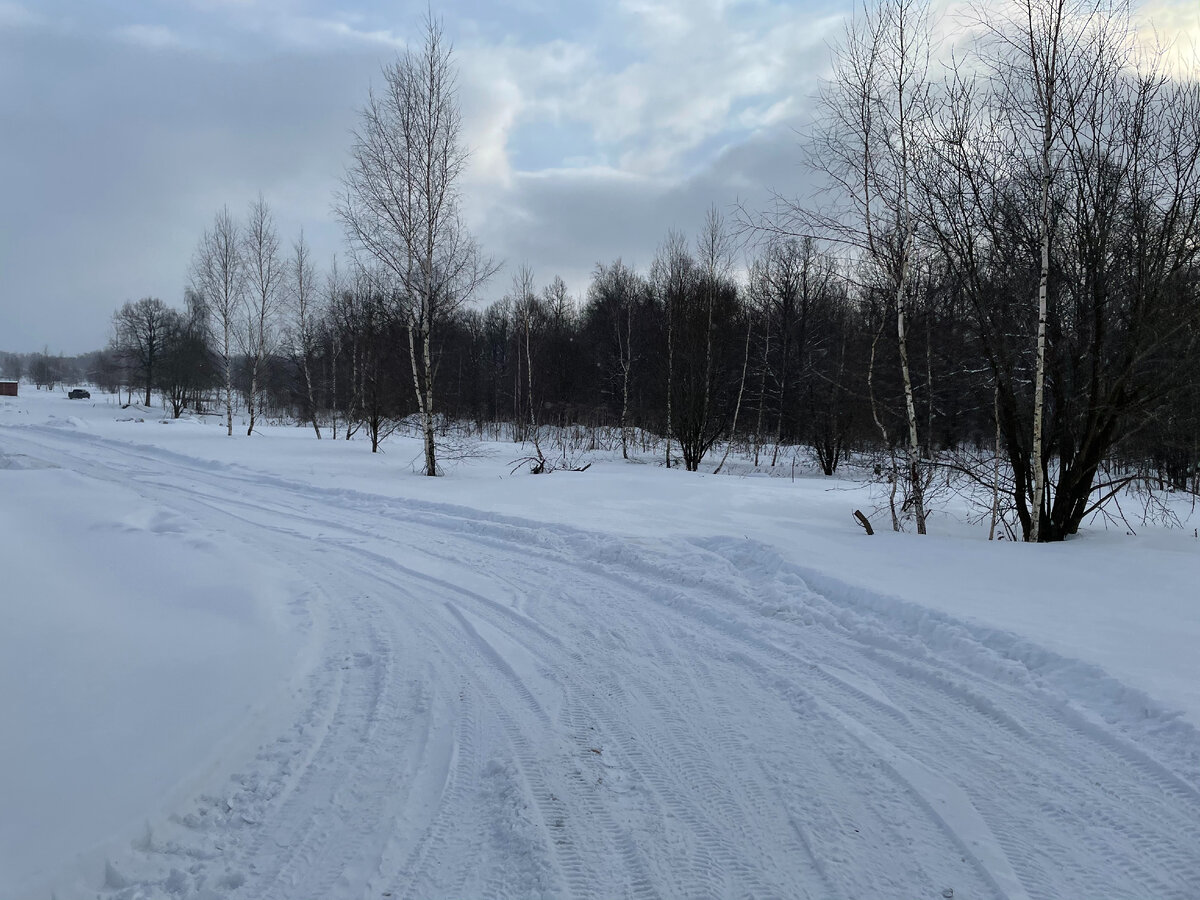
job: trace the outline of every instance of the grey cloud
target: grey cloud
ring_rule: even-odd
[[[43,346],[74,353],[103,344],[111,311],[126,300],[151,293],[175,304],[183,293],[192,247],[223,203],[239,214],[260,189],[275,209],[283,234],[293,234],[304,224],[317,252],[324,256],[336,250],[340,233],[327,221],[356,109],[379,60],[375,54],[305,57],[284,55],[262,61],[231,61],[192,52],[165,52],[136,45],[40,32],[19,41],[0,40],[0,51],[20,79],[7,81],[0,102],[7,137],[0,145],[0,166],[11,175],[0,220],[0,347],[19,351]],[[65,81],[59,71],[66,65],[74,74]]]
[[[584,292],[596,263],[620,259],[647,272],[656,250],[671,228],[692,236],[700,228],[708,208],[714,204],[733,225],[739,204],[752,211],[764,208],[775,193],[796,197],[806,196],[814,183],[804,163],[794,124],[781,124],[725,151],[688,178],[673,183],[611,173],[560,171],[547,174],[518,176],[512,190],[488,209],[479,237],[487,248],[505,247],[505,261],[510,267],[528,262],[542,284],[559,273],[578,297]],[[491,287],[490,296],[498,297],[507,290],[507,278],[504,274]]]
[[[152,294],[174,304],[181,300],[193,247],[222,204],[239,214],[260,190],[271,204],[286,240],[303,226],[320,263],[340,248],[340,230],[329,213],[359,108],[398,36],[418,23],[424,4],[380,4],[350,13],[328,10],[319,2],[228,4],[127,3],[106,20],[103,6],[49,0],[34,19],[0,29],[0,163],[7,177],[0,217],[0,349],[78,352],[104,344],[112,311],[125,301]],[[791,119],[758,132],[753,118],[730,125],[717,116],[695,131],[677,127],[664,144],[671,167],[641,175],[565,170],[569,157],[618,163],[623,151],[658,146],[655,128],[682,96],[711,88],[698,82],[655,91],[655,81],[673,77],[670,60],[646,67],[640,83],[634,61],[657,50],[622,33],[630,18],[597,3],[578,16],[570,3],[552,9],[528,32],[535,7],[521,0],[502,6],[461,3],[447,17],[466,78],[487,82],[491,61],[510,66],[511,91],[492,93],[465,82],[468,115],[492,116],[494,126],[476,132],[493,145],[475,148],[481,171],[469,185],[468,211],[484,249],[511,262],[529,261],[544,281],[559,272],[579,291],[596,261],[620,257],[645,267],[669,226],[694,231],[710,202],[723,206],[777,189],[792,194],[801,174],[792,131],[824,48],[797,47],[764,96],[747,87],[723,91],[721,102],[736,117],[750,106],[786,102]],[[588,148],[598,126],[587,107],[613,88],[605,80],[616,70],[628,73],[620,82],[647,92],[628,138]],[[528,63],[554,48],[577,48],[584,65],[554,58],[522,82]],[[547,122],[562,124],[557,147],[545,138]],[[18,18],[14,4],[0,2],[0,21]],[[512,103],[511,117],[486,107],[488,103]],[[623,109],[609,102],[602,115],[619,119]],[[504,275],[490,291],[503,294]]]

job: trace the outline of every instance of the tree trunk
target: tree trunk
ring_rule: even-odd
[[[754,447],[754,463],[756,468],[759,464],[762,436],[765,401],[765,388],[769,363],[770,341],[770,319],[768,313],[764,318],[764,345],[757,412],[753,443]]]
[[[743,367],[736,404],[726,448],[721,460],[713,474],[719,474],[729,455],[735,435],[743,396],[748,366],[751,332],[751,318],[747,316],[747,328]]]
[[[897,476],[894,458],[891,452],[888,431],[879,416],[878,409],[873,389],[875,361],[878,342],[883,334],[885,318],[881,316],[880,325],[872,342],[867,374],[867,381],[868,393],[873,419],[882,437],[884,447],[888,449],[890,470],[888,475],[889,487],[889,505],[893,530],[897,532],[901,531],[900,521],[895,506],[895,499]]]
[[[336,441],[338,437],[338,414],[337,405],[338,401],[337,388],[337,366],[340,353],[340,341],[331,338],[328,366],[329,375],[327,384],[328,390],[329,405],[331,416],[332,439]]]
[[[623,459],[628,460],[628,407],[630,372],[632,365],[632,304],[626,303],[626,337],[623,350],[621,349],[620,332],[620,326],[618,322],[618,349],[621,356],[622,378],[622,403],[620,423],[622,451]]]
[[[666,468],[671,468],[672,418],[672,406],[674,345],[672,300],[668,294],[667,300],[668,344],[668,363],[666,425],[666,447],[665,460]]]
[[[231,349],[231,342],[230,323],[226,317],[224,332],[224,364],[227,436],[232,436],[233,388]]]
[[[349,385],[345,423],[345,439],[349,441],[358,427],[355,419],[360,400],[361,382],[360,372],[358,339],[353,337],[351,349],[351,366],[349,376]]]
[[[775,467],[777,463],[782,437],[789,370],[790,338],[790,323],[787,316],[783,315],[781,319],[781,357],[778,407],[775,438],[772,453],[771,466]]]
[[[534,474],[540,474],[545,471],[546,463],[540,444],[535,411],[533,389],[530,324],[530,312],[528,300],[526,298],[526,309],[524,317],[526,372],[527,376],[527,401],[529,417],[530,435],[538,461],[538,467]]]
[[[994,539],[996,526],[998,522],[1000,485],[999,483],[1000,471],[1001,431],[999,413],[999,387],[998,382],[994,389],[994,404],[995,436],[993,470],[993,491],[991,511],[991,517],[988,538],[989,542]]]
[[[1050,234],[1049,221],[1050,187],[1049,155],[1050,149],[1049,132],[1043,148],[1041,264],[1039,278],[1038,303],[1037,352],[1035,377],[1032,454],[1033,497],[1032,520],[1028,541],[1036,543],[1042,536],[1043,509],[1046,492],[1046,473],[1043,437],[1045,379],[1046,339],[1048,312],[1048,286],[1050,262]]]
[[[254,429],[256,418],[258,383],[258,365],[259,361],[257,355],[251,365],[251,378],[249,394],[247,398],[248,414],[249,421],[247,431],[247,436],[252,435]]]
[[[311,422],[318,440],[322,438],[321,432],[317,418],[317,413],[314,395],[312,378],[307,349],[305,349],[302,364],[303,373],[305,381]]]
[[[914,397],[907,350],[905,305],[903,296],[897,296],[897,326],[901,367],[904,388],[909,439],[907,450],[910,488],[918,534],[926,534],[926,519],[924,505],[924,490]],[[899,294],[903,294],[906,279],[902,276]]]
[[[422,427],[425,462],[425,475],[432,477],[437,476],[436,449],[434,427],[433,398],[432,333],[432,299],[427,297],[421,320],[421,354],[419,367],[422,371],[418,372],[418,359],[415,351],[413,330],[410,325],[409,334],[410,352],[413,362],[414,384],[416,390]]]

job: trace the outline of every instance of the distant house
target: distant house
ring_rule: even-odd
[[[18,396],[18,381],[4,381],[0,380],[0,396]]]

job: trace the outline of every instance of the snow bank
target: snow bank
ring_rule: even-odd
[[[296,665],[298,638],[286,606],[292,591],[270,561],[253,559],[226,537],[197,530],[172,510],[150,506],[129,492],[79,473],[48,467],[38,459],[8,452],[0,431],[0,597],[4,624],[0,631],[0,715],[5,737],[0,743],[0,896],[13,897],[77,865],[102,872],[105,850],[145,831],[145,823],[223,773],[225,757],[243,758]]]

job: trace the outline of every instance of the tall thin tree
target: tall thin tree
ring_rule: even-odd
[[[314,387],[313,369],[319,336],[318,327],[320,318],[316,303],[317,289],[316,275],[306,240],[302,229],[294,245],[288,264],[288,293],[292,315],[291,348],[293,358],[299,366],[304,383],[307,414],[318,440],[323,437],[318,419]]]
[[[461,111],[452,48],[444,35],[441,23],[430,15],[426,20],[423,45],[405,50],[396,62],[384,68],[382,89],[371,92],[361,116],[336,210],[352,243],[373,258],[393,279],[406,324],[413,382],[423,435],[425,475],[438,475],[435,436],[435,331],[452,311],[465,302],[496,268],[490,260],[484,260],[460,217],[460,189],[468,158],[461,136]]]
[[[202,296],[211,318],[210,325],[216,337],[216,351],[219,357],[223,378],[227,435],[233,436],[233,364],[241,311],[246,289],[246,270],[240,229],[226,206],[216,214],[212,229],[205,232],[193,256],[191,278],[193,289]]]
[[[275,349],[277,320],[284,300],[286,271],[279,253],[279,242],[272,214],[261,193],[251,205],[244,234],[244,256],[247,274],[246,311],[243,350],[248,364],[250,380],[247,397],[248,419],[247,435],[252,435],[263,397],[262,382],[268,362]]]

